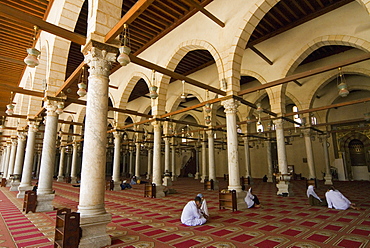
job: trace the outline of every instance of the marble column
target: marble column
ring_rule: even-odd
[[[146,179],[150,179],[152,174],[152,149],[148,148],[148,158],[147,171],[147,175]]]
[[[157,198],[161,198],[165,196],[163,189],[161,177],[162,172],[161,171],[161,126],[160,122],[156,121],[154,121],[153,123],[152,121],[154,135],[153,152],[153,177],[152,181],[156,186],[156,196]]]
[[[14,167],[16,154],[17,146],[17,140],[14,138],[12,138],[11,141],[11,146],[10,155],[8,171],[7,182],[7,186],[10,186],[10,182],[11,183],[9,179],[11,174],[12,176],[14,173]]]
[[[273,170],[272,155],[272,151],[271,140],[266,140],[265,142],[266,146],[267,162],[268,169],[268,173],[267,178],[268,178],[268,182],[273,182]]]
[[[111,67],[111,63],[115,61],[116,53],[109,47],[105,47],[105,44],[98,44],[99,48],[95,47],[95,42],[93,41],[84,47],[89,50],[85,56],[85,63],[89,65],[89,85],[86,109],[84,141],[81,176],[80,193],[78,209],[80,213],[80,226],[82,230],[82,236],[80,242],[79,247],[103,247],[111,244],[111,239],[108,234],[106,226],[111,220],[111,214],[107,213],[104,205],[105,187],[106,181],[105,177],[106,171],[106,155],[107,133],[108,98],[109,76]]]
[[[27,141],[25,155],[21,181],[18,190],[17,198],[24,198],[25,191],[32,190],[33,186],[32,185],[32,172],[34,159],[35,149],[35,144],[36,134],[38,130],[38,123],[34,121],[28,121],[28,132],[27,137],[28,135]]]
[[[6,146],[5,146],[2,151],[1,160],[0,174],[0,178],[2,179],[4,170],[4,166],[6,155]]]
[[[206,131],[206,132],[208,136],[208,161],[209,165],[208,170],[209,176],[209,180],[213,180],[214,189],[218,191],[219,187],[218,181],[216,177],[215,155],[214,142],[214,131],[210,130]]]
[[[199,150],[196,146],[195,148],[195,152],[196,168],[196,172],[194,178],[195,179],[197,180],[200,179],[199,164]]]
[[[55,149],[57,134],[58,119],[58,115],[56,112],[57,106],[57,102],[48,100],[44,101],[44,106],[47,111],[45,129],[41,159],[40,171],[38,184],[37,195],[37,199],[38,203],[36,208],[36,212],[53,211],[54,209],[52,202],[55,196],[52,188],[55,157],[56,147]]]
[[[277,184],[276,184],[278,191],[277,190],[277,195],[289,194],[287,195],[289,196],[293,196],[294,194],[292,190],[292,185],[290,182],[290,176],[288,176],[287,158],[286,155],[285,139],[284,134],[283,120],[281,119],[275,119],[274,121],[276,134],[277,150],[278,161],[279,175],[277,175]]]
[[[176,169],[176,159],[175,161],[176,149],[174,139],[173,137],[172,139],[172,145],[171,149],[172,147],[171,158],[171,165],[172,177],[172,181],[176,181],[177,180]]]
[[[77,183],[77,164],[78,146],[79,144],[76,142],[75,141],[72,145],[72,154],[71,171],[71,183],[73,184]]]
[[[307,162],[309,171],[309,175],[308,178],[310,179],[314,179],[316,178],[315,169],[313,152],[312,148],[311,135],[311,130],[309,129],[302,130],[302,131],[304,135],[305,146],[306,148]]]
[[[59,182],[63,182],[64,180],[64,172],[65,159],[66,147],[64,146],[60,148],[60,154],[59,167],[57,181]]]
[[[323,142],[322,142],[324,154],[325,166],[325,178],[324,176],[325,181],[324,184],[327,185],[333,185],[332,177],[330,169],[329,154],[328,150],[329,144],[325,135],[323,138]]]
[[[164,160],[165,168],[163,181],[163,185],[166,186],[172,186],[172,181],[170,175],[170,139],[169,137],[165,137],[164,139],[165,145],[165,162]]]
[[[136,142],[135,145],[136,150],[135,163],[135,176],[138,178],[140,178],[140,145],[142,145],[138,142]]]
[[[113,173],[112,178],[114,182],[114,191],[118,191],[121,190],[120,185],[121,182],[120,177],[120,157],[121,135],[119,132],[115,131],[114,133],[113,131],[114,141],[114,152],[113,169]]]
[[[250,180],[252,180],[251,173],[250,155],[249,144],[249,139],[246,135],[246,137],[243,137],[244,144],[245,162],[245,178],[250,178]]]
[[[70,177],[71,175],[71,157],[72,153],[71,148],[72,147],[68,146],[66,148],[66,153],[65,158],[66,162],[65,177]]]
[[[18,191],[18,188],[20,184],[20,179],[22,172],[23,167],[24,157],[26,138],[26,134],[24,131],[20,131],[19,133],[18,131],[18,144],[17,149],[15,162],[14,167],[14,178],[12,182],[11,183],[10,191]]]
[[[202,160],[202,164],[201,162],[202,168],[201,181],[199,182],[203,183],[204,183],[204,182],[208,175],[207,174],[207,155],[206,144],[205,140],[202,140],[201,144],[202,144],[201,152]]]
[[[129,173],[131,178],[133,175],[133,165],[134,167],[133,162],[133,152],[131,146],[129,149]]]
[[[35,176],[38,180],[39,179],[40,171],[41,162],[42,154],[42,150],[40,150],[36,152],[37,157],[36,166]]]
[[[125,148],[122,153],[122,176],[125,177],[126,177],[127,169],[126,167],[127,155]]]
[[[7,143],[6,150],[6,154],[4,166],[4,171],[3,178],[8,178],[9,166],[10,157],[11,147],[11,141],[8,141]]]
[[[242,191],[242,187],[240,184],[239,162],[238,145],[237,126],[236,119],[236,115],[240,102],[234,99],[229,99],[220,103],[224,106],[226,115],[227,139],[228,166],[229,179],[229,183],[228,190],[235,190],[237,194],[237,204],[238,210],[246,209],[247,207],[244,200],[246,194]]]

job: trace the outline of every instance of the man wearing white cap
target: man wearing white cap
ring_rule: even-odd
[[[196,196],[200,198],[201,198],[201,205],[200,210],[203,215],[205,215],[205,217],[207,220],[209,216],[207,204],[205,199],[201,193],[200,193]]]
[[[182,213],[181,217],[181,221],[183,225],[192,226],[203,225],[207,220],[204,215],[200,212],[201,202],[201,198],[197,196],[194,200],[189,201],[185,206]]]

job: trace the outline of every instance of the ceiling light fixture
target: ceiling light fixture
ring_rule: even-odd
[[[339,96],[344,97],[346,97],[349,93],[345,78],[340,67],[338,69],[337,86],[339,90]]]
[[[36,26],[34,26],[34,34],[32,48],[30,48],[26,49],[28,54],[28,55],[24,60],[25,63],[28,67],[33,68],[39,65],[39,63],[38,56],[42,53],[33,46],[35,46],[37,31],[38,31],[38,27]]]
[[[129,48],[130,42],[129,38],[128,25],[126,24],[124,24],[124,29],[121,35],[122,39],[121,41],[121,45],[123,43],[124,44],[119,48],[120,54],[117,58],[117,62],[119,62],[121,66],[125,66],[130,63],[130,60],[129,55],[131,51],[130,46]]]

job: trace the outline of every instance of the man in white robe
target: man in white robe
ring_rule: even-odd
[[[181,219],[182,224],[189,226],[193,226],[202,225],[207,221],[203,214],[200,212],[201,202],[201,198],[196,196],[195,200],[189,201],[185,206],[182,212]]]
[[[330,187],[326,193],[325,196],[328,204],[328,208],[332,208],[341,210],[345,210],[349,208],[352,208],[358,210],[358,208],[353,205],[346,197],[333,187]]]
[[[209,216],[209,214],[206,200],[200,192],[197,196],[198,197],[202,198],[201,199],[201,203],[200,212],[204,215],[207,220]]]

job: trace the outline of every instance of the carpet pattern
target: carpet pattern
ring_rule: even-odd
[[[263,207],[259,209],[250,209],[241,211],[219,210],[218,205],[218,192],[203,190],[203,185],[192,178],[180,178],[170,186],[178,192],[161,199],[143,197],[144,185],[134,185],[133,189],[120,191],[106,191],[106,210],[112,214],[112,221],[108,226],[108,232],[112,239],[112,243],[109,247],[256,247],[264,248],[271,247],[370,247],[370,182],[335,182],[335,186],[353,202],[359,206],[361,210],[347,210],[343,211],[325,208],[308,206],[304,181],[292,181],[295,197],[284,197],[276,196],[276,189],[275,185],[255,179],[253,186],[254,193],[258,195]],[[55,212],[21,214],[20,210],[22,206],[22,200],[16,198],[16,192],[9,192],[7,188],[1,188],[0,197],[0,212],[8,232],[0,236],[0,241],[11,242],[14,246],[3,246],[0,242],[0,247],[51,247],[54,236]],[[204,226],[188,227],[181,224],[180,219],[182,209],[186,202],[194,198],[198,193],[202,193],[207,200],[211,219]],[[54,182],[53,187],[56,191],[56,196],[53,203],[56,208],[69,207],[73,212],[77,210],[79,194],[79,188],[73,187],[69,184]],[[319,196],[323,197],[327,187],[321,181],[317,190]],[[220,188],[226,188],[226,182],[220,179]],[[41,242],[39,244],[27,242]]]

